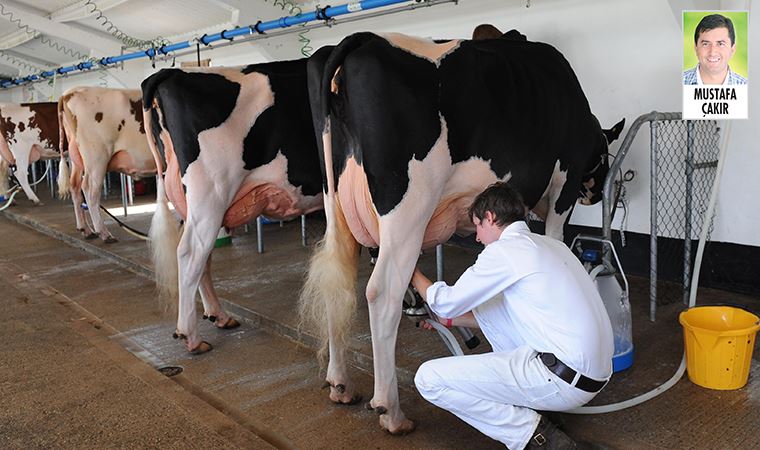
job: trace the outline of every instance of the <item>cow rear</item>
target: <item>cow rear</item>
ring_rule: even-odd
[[[306,60],[296,60],[237,67],[190,70],[165,69],[143,81],[143,114],[149,133],[149,143],[157,165],[165,169],[158,184],[158,209],[151,226],[152,250],[159,288],[177,300],[178,312],[176,336],[184,339],[187,350],[198,353],[210,350],[212,345],[200,339],[195,318],[195,294],[200,290],[205,316],[220,328],[232,328],[238,324],[221,306],[211,278],[211,252],[220,227],[235,228],[262,214],[275,218],[288,219],[322,208],[321,179],[308,102],[306,83]],[[176,242],[176,220],[172,219],[167,207],[167,198],[174,206],[176,213],[185,220],[181,237]]]
[[[324,240],[311,260],[310,271],[301,299],[301,311],[327,329],[321,332],[329,338],[330,359],[327,375],[332,401],[345,402],[355,398],[345,366],[345,335],[350,319],[345,316],[354,288],[353,277],[324,274],[321,266],[333,254],[356,252],[357,242],[369,247],[380,247],[378,259],[366,288],[374,355],[375,387],[371,406],[379,411],[381,426],[393,433],[406,433],[415,427],[399,408],[394,352],[402,299],[421,249],[446,241],[455,232],[469,234],[473,229],[466,211],[473,198],[494,181],[507,181],[521,193],[529,207],[547,219],[547,233],[561,239],[564,224],[584,189],[582,181],[600,176],[606,166],[600,163],[608,145],[569,64],[557,50],[546,44],[530,42],[516,32],[494,40],[434,42],[396,34],[380,36],[369,33],[359,33],[342,40],[320,67],[310,68],[310,84],[319,86],[312,95],[315,130],[322,139],[328,228]],[[334,256],[341,271],[356,272],[355,253],[346,257]]]

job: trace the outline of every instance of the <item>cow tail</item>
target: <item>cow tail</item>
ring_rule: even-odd
[[[9,173],[8,175],[8,170],[9,166],[7,161],[4,158],[0,157],[0,196],[5,196],[7,193],[9,188],[8,179]]]
[[[148,243],[155,274],[155,278],[159,302],[164,312],[175,313],[178,305],[178,273],[177,250],[181,234],[177,221],[169,209],[162,176],[157,176],[157,195],[156,208],[150,226]]]
[[[321,95],[320,104],[322,111],[322,117],[328,117],[330,105],[328,97],[333,90],[333,82],[338,70],[349,53],[364,45],[368,42],[374,40],[383,39],[379,36],[369,32],[362,32],[350,36],[341,41],[341,43],[333,49],[326,61],[321,82],[320,95]]]
[[[158,124],[154,124],[152,110],[154,106],[152,99],[148,103],[144,103],[143,115],[148,143],[155,160],[158,171],[156,178],[157,194],[155,210],[148,235],[149,239],[148,243],[153,264],[159,304],[163,312],[175,314],[178,307],[178,273],[177,250],[181,234],[176,218],[169,210],[163,175],[163,161],[159,152],[154,132]]]
[[[322,75],[309,80],[310,84],[317,81],[318,90],[315,94],[311,88],[310,97],[317,141],[322,141],[325,189],[325,210],[327,226],[323,239],[317,244],[310,261],[309,270],[299,299],[299,313],[302,327],[307,326],[317,331],[321,344],[317,355],[323,366],[330,347],[331,351],[341,351],[347,347],[351,323],[356,310],[356,278],[358,263],[358,245],[351,232],[342,211],[336,192],[336,184],[332,170],[332,149],[329,124],[330,102],[334,79],[347,54],[369,41],[380,37],[371,33],[359,33],[343,40],[337,47],[333,48],[323,65],[321,61],[309,61],[313,66],[310,71],[317,67]]]
[[[59,129],[59,150],[60,156],[58,180],[58,195],[60,199],[67,199],[70,193],[70,175],[69,168],[64,156],[65,136],[64,116],[65,102],[71,97],[68,95],[64,95],[59,98],[57,110]]]
[[[330,341],[339,348],[345,349],[350,332],[350,327],[356,308],[356,278],[358,263],[358,244],[351,233],[335,195],[326,198],[325,210],[327,217],[327,228],[323,239],[317,244],[310,261],[310,265],[306,281],[300,295],[299,310],[302,325],[309,325],[313,329],[317,330],[321,345],[317,355],[323,366]]]

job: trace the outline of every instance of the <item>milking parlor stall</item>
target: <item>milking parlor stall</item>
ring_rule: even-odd
[[[760,326],[760,176],[760,97],[751,86],[760,72],[760,16],[753,1],[378,0],[326,3],[307,0],[0,0],[0,304],[5,312],[0,320],[0,448],[134,448],[443,449],[572,448],[629,449],[685,448],[760,449],[760,363],[755,335]],[[520,302],[556,305],[570,297],[592,302],[609,334],[585,346],[611,350],[601,363],[607,378],[595,377],[563,353],[514,341],[557,391],[528,390],[528,401],[500,395],[510,383],[466,385],[484,369],[473,361],[511,356],[478,305],[471,323],[437,315],[432,289],[419,292],[411,283],[415,268],[432,281],[487,295],[482,305],[506,305],[507,330],[539,329],[547,337],[584,324],[581,303],[544,316],[510,316]],[[539,300],[514,295],[506,284],[493,291],[478,274],[491,245],[468,210],[474,199],[495,182],[505,182],[519,193],[526,210],[524,235],[557,249],[580,280],[578,286],[544,280]],[[462,393],[461,406],[431,397],[421,369],[454,362]],[[540,407],[567,389],[593,394],[571,407]],[[517,415],[529,410],[534,418],[517,441],[502,437]],[[705,16],[730,18],[731,33],[724,22],[701,29]],[[507,264],[491,277],[511,277]],[[500,377],[515,367],[492,367]],[[529,263],[512,254],[515,267]]]

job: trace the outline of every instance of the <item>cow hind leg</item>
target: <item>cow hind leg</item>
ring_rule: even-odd
[[[28,173],[29,163],[27,158],[22,158],[17,158],[17,163],[16,178],[19,184],[22,188],[27,197],[36,205],[40,205],[41,203],[39,199],[32,189],[29,183],[28,177]]]
[[[328,220],[324,238],[318,243],[311,258],[308,275],[300,296],[299,311],[302,327],[306,324],[312,325],[318,332],[322,345],[318,354],[321,364],[329,350],[329,358],[325,387],[330,386],[330,398],[333,402],[343,404],[353,404],[360,400],[361,396],[355,393],[355,388],[347,373],[345,354],[352,319],[356,309],[356,297],[355,290],[358,265],[358,244],[351,234],[335,195],[325,197],[325,209]]]
[[[93,239],[97,237],[97,235],[92,229],[88,223],[84,212],[81,205],[83,204],[84,200],[82,189],[82,182],[83,178],[82,173],[82,169],[75,165],[73,165],[68,183],[66,183],[74,208],[76,223],[76,227],[82,234],[85,239]]]
[[[20,185],[30,201],[31,200],[35,206],[40,206],[44,204],[42,203],[32,189],[30,185],[27,177],[25,171],[19,171],[17,178]]]
[[[381,241],[379,255],[366,289],[369,311],[375,377],[374,395],[370,405],[380,416],[380,426],[394,434],[405,434],[414,430],[415,423],[406,418],[400,407],[395,362],[395,349],[402,310],[402,302],[418,257],[423,238],[424,226],[414,225],[414,219],[402,224],[403,229],[398,228],[399,223],[381,219]],[[427,224],[423,219],[416,223]]]
[[[197,330],[195,298],[218,232],[221,225],[227,199],[213,198],[207,190],[196,199],[188,188],[188,215],[177,251],[179,283],[179,295],[178,318],[176,335],[185,339],[188,351],[195,353],[201,353],[211,349],[211,345],[199,338]]]
[[[209,254],[200,282],[199,287],[204,308],[203,318],[211,321],[217,328],[224,329],[230,329],[237,328],[240,324],[236,319],[232,317],[225,311],[220,302],[214,287],[211,272],[211,266],[212,254]]]
[[[85,174],[83,181],[83,189],[87,202],[89,212],[95,231],[106,244],[114,243],[119,241],[110,232],[105,225],[100,209],[100,204],[103,181],[106,174],[104,170],[97,168]]]

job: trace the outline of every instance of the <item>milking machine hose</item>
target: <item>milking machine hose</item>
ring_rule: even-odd
[[[44,180],[49,172],[51,166],[50,164],[46,164],[46,169],[45,171],[39,179],[31,183],[30,182],[30,186],[34,186],[38,184],[43,180]]]
[[[721,146],[715,178],[712,186],[708,209],[705,214],[697,251],[691,285],[688,308],[695,307],[698,283],[705,243],[709,229],[709,225],[713,215],[727,150],[730,134],[731,121],[729,119],[725,128],[725,138]],[[641,404],[665,392],[677,383],[682,377],[686,368],[686,355],[684,350],[680,364],[675,373],[671,378],[651,391],[624,401],[606,405],[581,407],[563,412],[575,414],[597,414],[617,411]]]
[[[0,207],[0,211],[2,211],[9,207],[12,203],[15,196],[19,191],[20,193],[21,187],[17,185],[7,192],[6,195],[10,192],[10,195],[8,195],[6,204]]]
[[[430,317],[430,318],[424,320],[433,327],[439,334],[451,353],[455,356],[463,356],[464,354],[457,340],[450,330],[438,321],[437,316],[432,311],[426,302],[422,304]]]

